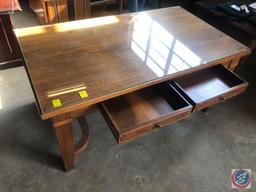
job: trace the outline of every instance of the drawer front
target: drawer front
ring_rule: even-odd
[[[247,89],[248,83],[222,65],[218,65],[204,70],[182,77],[178,78],[170,82],[189,102],[194,106],[193,111],[200,111],[204,109],[212,106],[242,93]]]
[[[200,111],[206,108],[210,107],[219,103],[224,102],[228,99],[240,94],[241,94],[246,90],[247,86],[246,82],[245,84],[239,85],[241,86],[236,87],[229,91],[218,96],[213,98],[200,103],[196,104],[194,108],[194,111]]]
[[[158,130],[162,128],[179,120],[186,118],[191,113],[192,109],[193,108],[187,108],[187,109],[180,111],[170,116],[164,117],[161,119],[156,120],[154,121],[148,122],[144,124],[134,128],[133,130],[123,132],[119,132],[117,128],[112,122],[109,118],[109,116],[107,117],[105,115],[105,119],[107,118],[108,126],[109,124],[110,128],[118,143],[122,143],[128,141],[144,134],[150,131],[154,130]]]
[[[122,143],[137,137],[154,129],[158,129],[181,119],[186,117],[190,114],[192,110],[192,106],[170,85],[166,84],[160,91],[154,88],[149,90],[144,90],[129,94],[101,103],[100,108],[102,113],[112,132],[118,143]],[[164,95],[161,94],[162,91],[165,91]],[[170,95],[167,93],[171,91]],[[176,106],[175,102],[179,104]]]

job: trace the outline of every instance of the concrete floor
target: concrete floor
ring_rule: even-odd
[[[231,191],[231,168],[251,168],[255,179],[256,173],[256,103],[255,95],[256,91],[256,56],[251,56],[239,66],[237,73],[251,84],[244,95],[239,96],[216,106],[206,113],[199,112],[193,114],[188,118],[158,131],[153,132],[125,144],[117,145],[103,118],[99,112],[89,115],[87,118],[92,131],[91,141],[87,151],[81,154],[77,160],[77,168],[69,172],[63,172],[63,166],[58,154],[57,146],[50,122],[42,121],[39,116],[35,105],[33,95],[24,68],[22,67],[0,71],[0,192],[66,192],[88,192],[129,192],[163,192],[167,191],[184,192],[190,191],[203,192],[216,192]],[[256,184],[254,180],[252,192],[256,190]],[[75,129],[75,135],[80,133]]]

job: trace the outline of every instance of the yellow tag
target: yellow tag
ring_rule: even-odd
[[[52,100],[52,103],[54,108],[61,107],[62,105],[61,100],[59,99],[56,99]]]
[[[81,98],[85,98],[89,97],[86,91],[84,90],[82,91],[80,91],[79,94]]]

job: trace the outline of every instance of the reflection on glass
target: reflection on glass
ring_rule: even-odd
[[[201,58],[194,53],[187,47],[174,37],[159,24],[152,19],[151,17],[144,13],[140,13],[135,19],[131,45],[131,48],[138,57],[159,77],[161,77],[167,74],[171,74],[193,67],[197,66],[201,63]]]
[[[37,27],[31,27],[19,29],[16,29],[14,30],[17,37],[22,37],[26,36],[37,35],[45,33],[46,31],[44,26],[41,26]]]
[[[191,67],[184,62],[183,61],[183,60],[176,55],[174,54],[172,57],[171,61],[171,65],[175,67],[175,70],[176,68],[179,72],[180,71],[190,68]]]
[[[90,19],[76,21],[60,23],[54,25],[56,32],[63,32],[68,31],[81,29],[93,27],[100,26],[117,23],[119,22],[119,19],[115,16],[105,16],[107,17],[102,17]]]
[[[142,48],[138,46],[138,44],[134,42],[132,42],[131,47],[132,49],[137,55],[141,60],[144,60],[146,55]]]
[[[169,54],[169,49],[171,49],[166,46],[154,36],[152,37],[151,38],[151,47],[149,48],[156,50],[159,54],[160,52],[161,56],[165,58],[166,59],[167,59]]]
[[[148,54],[150,58],[154,60],[160,67],[164,69],[166,64],[167,58],[164,58],[159,52],[154,49],[155,48],[150,47],[149,50],[149,54]]]
[[[164,74],[164,70],[155,62],[149,57],[146,62],[147,66],[159,77],[163,76]]]
[[[53,27],[54,31],[52,32],[64,32],[69,31],[76,30],[93,27],[100,26],[101,26],[112,24],[120,22],[119,21],[118,17],[114,16],[105,16],[107,17],[103,17],[90,19],[75,21],[60,23],[54,24]],[[47,31],[51,30],[51,27],[49,27],[53,25],[49,25],[45,26],[29,27],[27,28],[15,29],[15,33],[17,37],[24,37],[26,36],[37,35],[45,33]]]
[[[183,44],[181,42],[177,41],[176,42],[176,43],[174,47],[174,53],[178,54],[176,55],[178,56],[186,63],[190,66],[192,67],[196,66],[200,64],[201,58],[199,57],[195,54]]]

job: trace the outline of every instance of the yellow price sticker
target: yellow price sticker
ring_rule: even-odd
[[[54,108],[61,107],[62,105],[61,100],[59,99],[56,99],[52,100],[52,103]]]
[[[79,94],[82,99],[85,98],[89,97],[87,92],[84,90],[82,91],[80,91]]]

